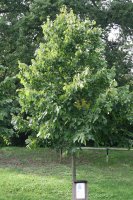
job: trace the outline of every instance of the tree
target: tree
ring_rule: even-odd
[[[28,66],[25,64],[20,63],[19,66],[20,71],[19,74],[20,81],[23,86],[23,88],[19,90],[20,104],[22,108],[21,114],[26,113],[29,126],[34,130],[38,132],[37,136],[45,139],[48,138],[53,141],[56,147],[71,148],[78,142],[79,144],[84,143],[90,138],[94,138],[96,142],[105,142],[104,136],[106,136],[106,141],[110,140],[112,133],[117,139],[119,133],[116,132],[117,126],[110,118],[115,111],[115,106],[119,105],[120,109],[118,114],[122,113],[121,109],[128,102],[128,106],[124,111],[124,117],[128,118],[130,108],[131,96],[128,87],[124,88],[117,88],[117,83],[115,80],[115,68],[108,69],[104,54],[105,45],[101,38],[101,29],[96,27],[95,22],[88,19],[82,20],[78,16],[74,15],[73,11],[67,12],[66,8],[62,8],[60,14],[56,17],[55,21],[52,21],[48,18],[46,23],[43,24],[44,43],[41,43],[35,54],[35,59],[32,60],[32,64]],[[127,96],[130,97],[127,101]]]
[[[1,65],[0,68],[0,143],[8,143],[8,142],[7,138],[12,136],[13,132],[11,128],[10,117],[9,117],[11,110],[13,111],[12,105],[13,97],[14,96],[10,96],[10,98],[7,93],[7,88],[9,91],[9,88],[12,93],[13,89],[14,91],[13,84],[15,88],[15,85],[13,83],[13,78],[6,76],[6,71],[7,69]]]
[[[0,98],[0,143],[4,143],[9,144],[10,142],[10,138],[14,135],[14,131],[13,127],[11,123],[12,115],[13,113],[17,113],[18,107],[16,88],[17,88],[19,84],[18,81],[15,76],[18,72],[17,63],[20,58],[18,54],[18,45],[17,40],[19,36],[19,22],[22,17],[23,13],[27,13],[27,4],[18,0],[19,1],[11,1],[13,0],[8,1],[2,0],[0,3],[0,45]]]

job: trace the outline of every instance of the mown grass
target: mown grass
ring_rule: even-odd
[[[64,157],[61,164],[58,153],[49,149],[43,149],[29,150],[25,148],[17,148],[0,148],[0,200],[71,200],[71,189],[72,185],[71,180],[71,157]],[[88,181],[89,193],[89,200],[133,200],[133,152],[129,151],[123,152],[119,152],[111,151],[109,158],[109,164],[107,165],[104,151],[93,151],[87,150],[79,153],[77,160],[77,179],[82,179]]]

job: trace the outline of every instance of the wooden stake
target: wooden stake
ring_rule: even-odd
[[[72,155],[72,181],[75,182],[76,180],[76,157],[74,152]]]
[[[75,200],[75,196],[74,183],[76,180],[76,158],[75,153],[72,153],[72,200]]]
[[[106,151],[106,161],[108,165],[109,159],[109,148],[107,148]]]

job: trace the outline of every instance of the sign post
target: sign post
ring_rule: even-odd
[[[87,181],[83,180],[79,181],[79,179],[77,182],[76,177],[76,160],[75,153],[73,153],[72,156],[72,200],[88,200],[88,194],[87,185]]]

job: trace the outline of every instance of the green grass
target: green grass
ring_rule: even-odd
[[[63,158],[62,163],[59,162],[59,155],[55,152],[49,149],[43,149],[29,150],[25,148],[12,148],[0,148],[0,200],[71,200],[71,189],[72,185],[71,180],[71,158],[67,157]],[[79,153],[77,160],[77,179],[82,179],[88,181],[89,194],[89,200],[133,200],[133,152],[129,151],[124,152],[118,151],[120,152],[110,151],[109,163],[107,166],[105,159],[105,151],[95,151],[86,150],[86,151]]]

